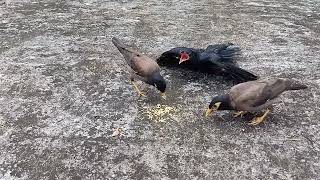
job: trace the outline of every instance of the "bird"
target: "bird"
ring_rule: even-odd
[[[257,80],[259,77],[243,69],[239,68],[234,58],[236,56],[241,54],[240,48],[231,43],[225,43],[221,44],[210,45],[205,49],[199,49],[184,47],[179,47],[173,48],[161,54],[157,60],[158,64],[162,66],[173,67],[180,67],[209,74],[213,74],[221,76],[228,77],[238,82],[244,82],[248,81]]]
[[[138,87],[135,82],[136,79],[140,80],[150,85],[154,86],[160,91],[161,95],[161,97],[165,99],[166,97],[165,93],[166,89],[166,82],[164,78],[160,73],[161,70],[159,66],[156,61],[136,50],[121,42],[118,38],[114,37],[113,36],[112,41],[112,42],[123,56],[127,64],[129,65],[130,69],[130,78],[131,82],[136,90],[140,96],[145,96],[143,92]]]
[[[241,83],[236,85],[231,88],[228,93],[221,95],[216,96],[212,99],[206,112],[206,116],[208,116],[213,112],[219,110],[236,110],[234,117],[241,116],[249,112],[259,112],[265,110],[262,116],[254,117],[249,124],[252,125],[257,125],[264,121],[272,106],[275,102],[277,97],[282,93],[286,91],[295,90],[299,90],[306,89],[307,86],[295,80],[290,79],[276,78],[267,78]]]

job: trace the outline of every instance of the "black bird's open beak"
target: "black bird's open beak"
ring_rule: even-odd
[[[181,52],[180,55],[180,59],[179,64],[180,64],[185,61],[189,60],[190,58],[189,54],[185,52]]]
[[[221,102],[216,102],[218,103],[215,103],[213,108],[208,108],[205,115],[207,117],[212,113],[217,110],[218,110],[219,106],[220,108]]]

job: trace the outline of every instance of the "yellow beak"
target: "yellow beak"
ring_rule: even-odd
[[[161,96],[165,101],[166,99],[166,94],[161,92]]]
[[[214,104],[215,106],[215,110],[216,110],[220,107],[221,103],[222,102],[218,102]]]
[[[215,110],[208,108],[205,115],[207,117]]]
[[[220,107],[221,103],[222,102],[218,102],[214,104],[214,108],[208,108],[206,112],[206,115],[204,116],[208,117],[213,111],[215,111]]]

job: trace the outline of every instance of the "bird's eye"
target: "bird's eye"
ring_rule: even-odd
[[[137,54],[137,57],[140,57],[140,54]]]

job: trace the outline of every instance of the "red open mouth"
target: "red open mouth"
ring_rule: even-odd
[[[181,52],[180,55],[180,59],[179,64],[180,64],[185,61],[189,60],[189,58],[190,58],[188,53],[184,52]]]

